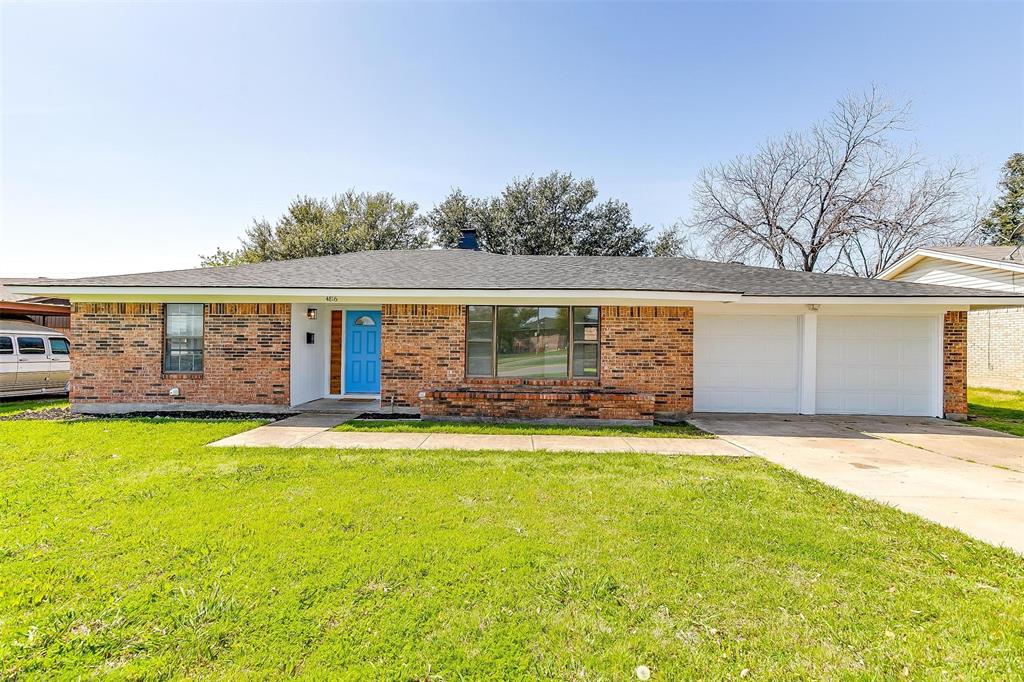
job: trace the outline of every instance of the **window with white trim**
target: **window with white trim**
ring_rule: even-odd
[[[165,310],[164,371],[168,373],[201,373],[203,369],[203,324],[204,304],[198,303],[193,304],[167,303]]]

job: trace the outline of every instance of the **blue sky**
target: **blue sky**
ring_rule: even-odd
[[[276,217],[296,194],[326,195],[347,189],[388,190],[429,210],[453,185],[475,194],[497,193],[511,177],[559,169],[595,179],[603,195],[628,201],[637,220],[659,227],[689,214],[689,190],[699,168],[750,150],[765,137],[808,126],[846,92],[878,84],[895,99],[912,99],[918,145],[927,156],[976,164],[980,189],[992,193],[1004,158],[1024,148],[1024,3],[916,3],[894,4],[413,4],[3,4],[2,23],[2,207],[0,231],[0,275],[84,275],[196,266],[199,254],[237,245],[237,237],[254,217]]]

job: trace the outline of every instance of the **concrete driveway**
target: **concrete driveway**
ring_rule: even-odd
[[[880,417],[804,417],[788,415],[748,415],[698,414],[689,420],[695,425],[772,462],[845,491],[894,506],[994,544],[1004,545],[1024,554],[1024,439],[937,419]]]

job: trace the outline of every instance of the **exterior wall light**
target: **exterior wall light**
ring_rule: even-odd
[[[307,308],[306,315],[307,319],[313,320],[317,319],[317,315],[318,309],[316,308]]]

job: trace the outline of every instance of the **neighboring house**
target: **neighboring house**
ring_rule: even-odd
[[[73,362],[71,398],[75,412],[110,412],[146,409],[280,410],[325,397],[379,396],[383,408],[451,418],[652,420],[656,415],[677,417],[695,411],[957,416],[966,412],[966,312],[974,306],[1024,302],[1024,296],[674,258],[510,256],[462,250],[372,251],[287,261],[131,275],[8,283],[15,293],[68,296],[72,301]]]
[[[934,247],[917,250],[880,274],[880,279],[973,288],[1024,295],[1024,249],[1017,247],[982,246],[978,247]],[[968,342],[969,348],[968,385],[1011,390],[1024,390],[1024,307],[1013,305],[990,305],[972,309],[968,316]]]
[[[26,321],[61,331],[66,334],[70,332],[70,304],[67,299],[47,297],[28,297],[12,294],[0,283],[0,320],[17,320]]]

